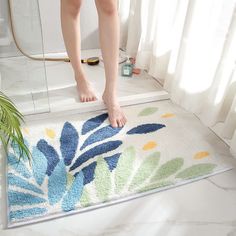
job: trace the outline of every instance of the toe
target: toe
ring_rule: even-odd
[[[122,118],[122,122],[123,126],[124,126],[126,122],[124,118]]]
[[[122,119],[124,124],[126,124],[127,120],[124,116],[123,119]]]
[[[117,127],[117,123],[116,120],[112,120],[111,123],[112,127],[116,128]]]
[[[121,120],[117,120],[118,126],[120,127],[124,126],[123,125]]]

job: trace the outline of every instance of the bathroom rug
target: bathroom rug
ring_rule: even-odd
[[[129,106],[123,108],[128,121],[123,128],[114,128],[109,125],[107,110],[71,115],[63,115],[38,121],[27,122],[22,130],[26,144],[32,153],[31,165],[25,156],[18,162],[19,153],[18,146],[13,142],[9,148],[6,171],[7,210],[8,228],[84,212],[111,205],[166,190],[196,181],[232,169],[230,162],[232,158],[227,145],[208,128],[204,126],[196,116],[174,104],[169,100],[165,100]]]

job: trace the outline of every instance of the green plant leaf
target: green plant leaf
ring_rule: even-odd
[[[30,161],[31,155],[31,154],[27,146],[24,142],[24,139],[20,128],[21,126],[21,122],[24,122],[23,117],[23,116],[17,109],[12,101],[5,95],[1,92],[0,93],[0,141],[1,141],[6,152],[8,152],[8,147],[9,143],[13,141],[14,142],[19,146],[19,158],[23,157],[25,155],[27,156]]]
[[[158,108],[156,107],[149,107],[144,109],[137,115],[140,116],[147,116],[153,114],[158,111]]]
[[[184,160],[183,158],[176,158],[167,162],[160,166],[160,167],[157,171],[153,178],[152,177],[151,182],[156,182],[160,180],[165,179],[174,174],[183,166]]]
[[[130,176],[132,172],[134,160],[135,160],[135,149],[132,145],[124,150],[119,159],[117,166],[115,170],[115,191],[117,194],[121,192],[129,179]]]
[[[141,164],[134,177],[129,188],[131,190],[138,187],[143,184],[144,181],[151,176],[154,170],[156,169],[160,159],[160,152],[155,152],[150,155],[144,158],[144,160]]]
[[[216,164],[206,163],[200,163],[187,168],[180,172],[176,175],[176,178],[187,179],[193,178],[204,175],[211,173],[213,170],[217,165]]]
[[[97,197],[102,201],[108,200],[107,199],[111,190],[111,174],[104,158],[100,157],[99,157],[97,161],[97,165],[95,171],[95,180],[94,178],[96,189]]]

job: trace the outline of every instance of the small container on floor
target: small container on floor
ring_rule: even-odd
[[[133,70],[133,66],[135,66],[130,62],[129,58],[126,63],[122,66],[122,76],[131,77],[132,77]]]

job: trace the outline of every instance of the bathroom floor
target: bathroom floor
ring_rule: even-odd
[[[0,59],[0,68],[2,72],[2,90],[13,99],[21,111],[25,114],[43,113],[48,111],[55,112],[78,109],[89,111],[103,108],[103,104],[101,98],[105,85],[105,78],[103,61],[96,66],[83,65],[87,77],[96,91],[98,97],[98,101],[90,103],[85,106],[79,100],[72,68],[70,63],[62,62],[46,62],[46,78],[45,76],[42,62],[34,61],[27,59],[23,59],[19,57],[4,59]],[[169,98],[168,93],[164,91],[159,83],[144,71],[140,75],[136,75],[131,78],[129,77],[122,77],[120,71],[121,65],[119,69],[118,88],[118,95],[121,105],[134,104],[141,102],[152,101]],[[86,58],[96,56],[101,56],[101,52],[97,49],[91,50],[82,50],[82,58]],[[66,56],[65,53],[59,53],[45,56],[62,57]],[[47,87],[48,89],[48,100],[47,97]],[[10,67],[14,64],[14,68]]]
[[[13,229],[4,230],[6,209],[5,208],[4,195],[2,187],[3,181],[3,157],[0,156],[0,236],[19,236],[23,235],[40,236],[56,235],[61,236],[86,236],[115,235],[124,236],[128,235],[137,236],[145,235],[152,236],[156,235],[165,236],[200,236],[207,236],[211,235],[218,236],[226,235],[231,236],[236,236],[236,160],[231,160],[235,168],[226,172],[182,186],[130,201],[84,213]],[[61,62],[47,62],[47,69],[49,92],[50,107],[52,111],[57,112],[62,108],[69,111],[76,106],[75,104],[77,97],[72,71],[68,64]],[[137,78],[128,79],[120,77],[119,84],[119,96],[124,105],[128,102],[143,102],[156,99],[160,96],[165,99],[169,98],[158,83],[153,79],[144,74]],[[97,90],[99,95],[101,95],[105,80],[102,66],[90,68],[92,67],[85,66],[86,72]],[[89,109],[93,109],[92,105]]]

